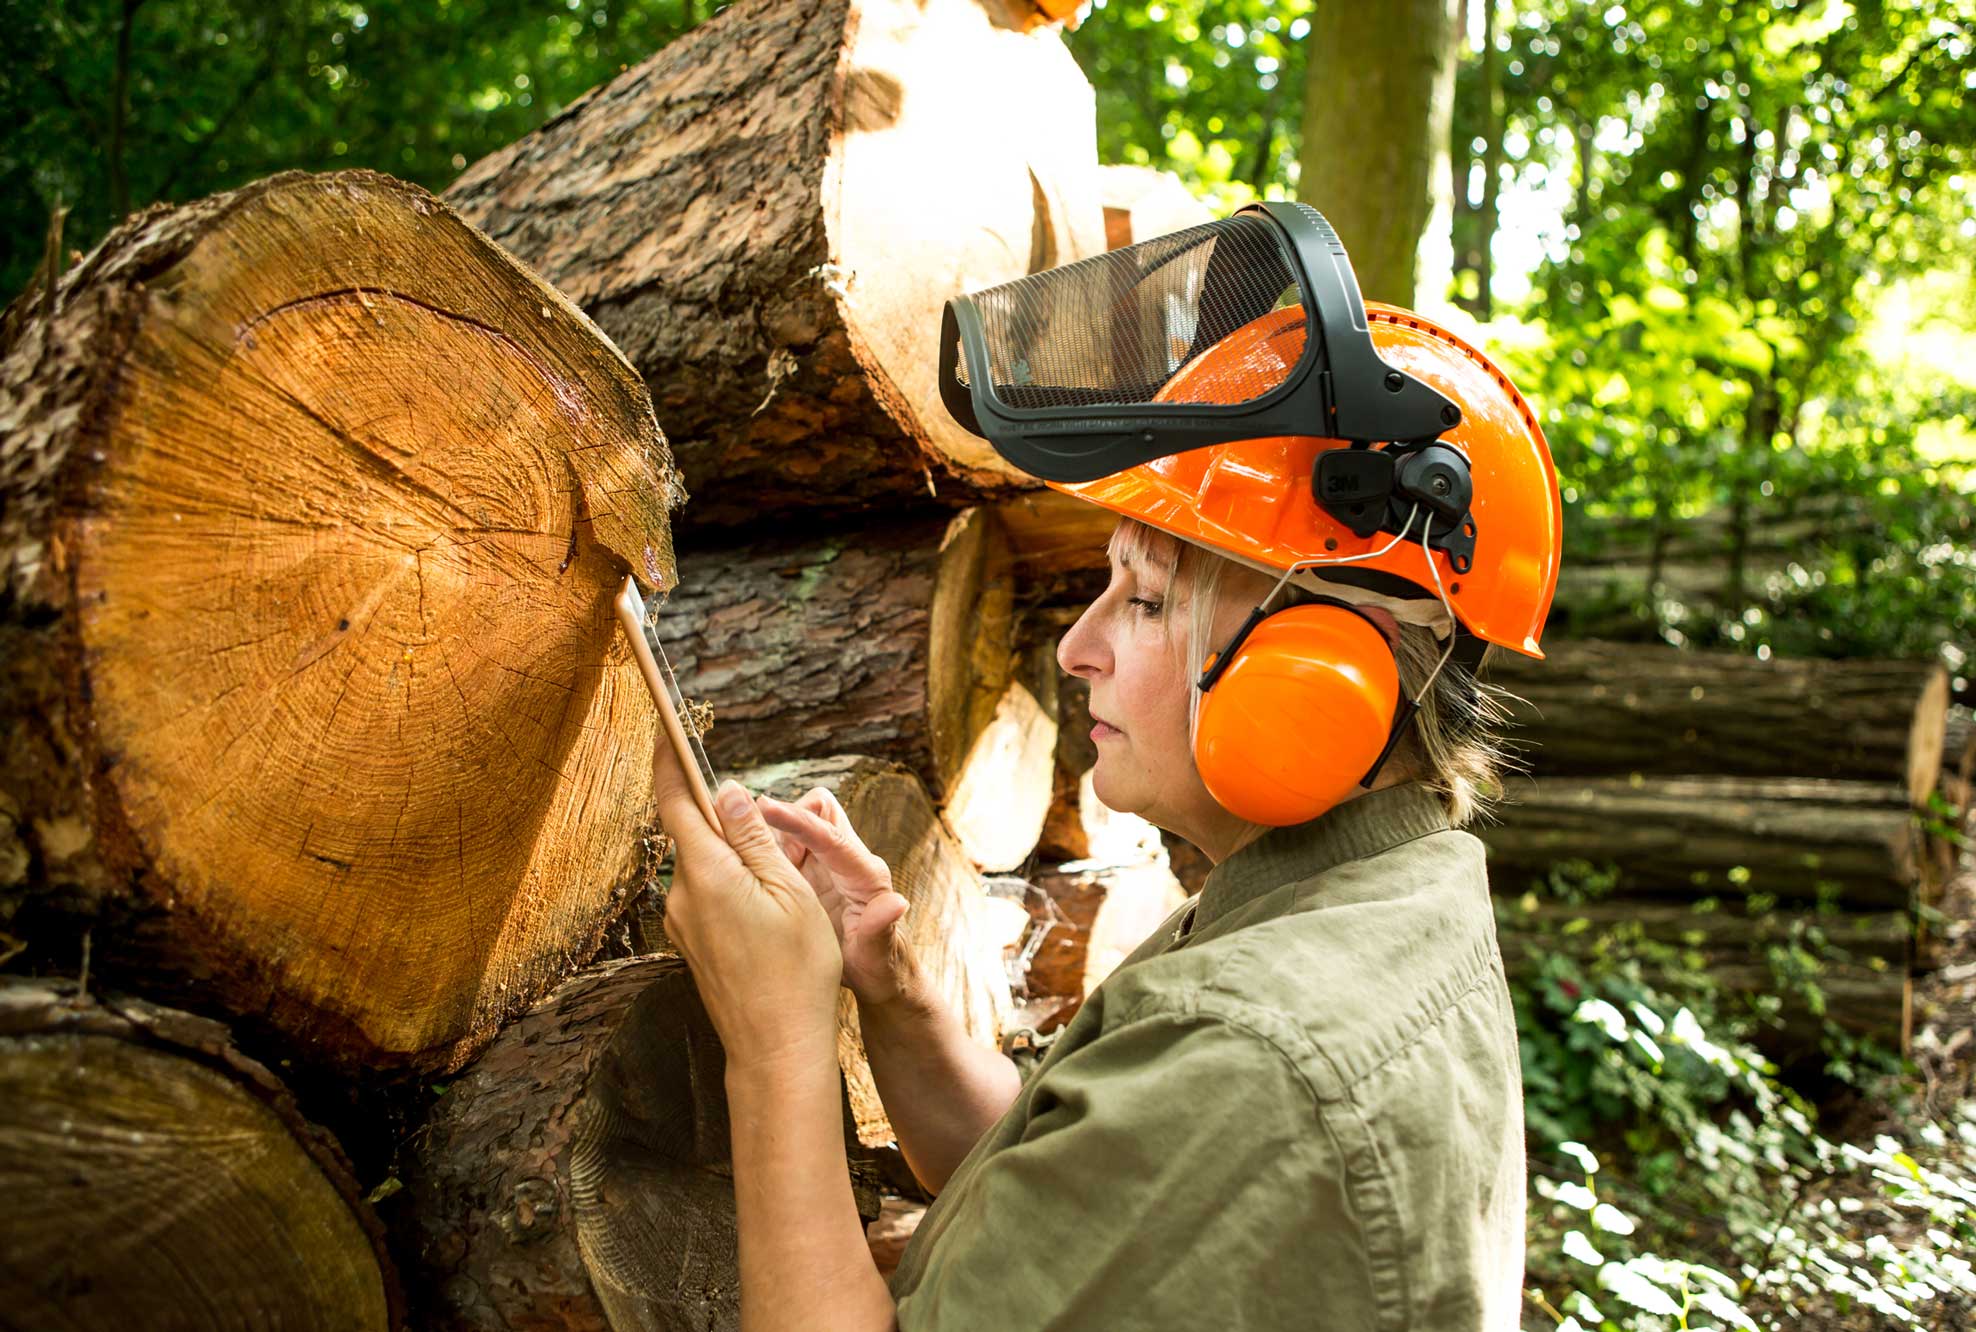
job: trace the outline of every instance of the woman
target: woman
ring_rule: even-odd
[[[1459,528],[1476,537],[1471,555],[1417,513],[1450,495],[1446,472],[1409,469],[1407,448],[1385,450],[1400,479],[1384,529],[1343,528],[1322,499],[1332,440],[1269,438],[1180,450],[1065,489],[1119,512],[1109,586],[1059,644],[1060,666],[1090,681],[1098,798],[1191,840],[1215,863],[1205,887],[1094,992],[1026,1080],[1006,1057],[973,1045],[896,944],[905,903],[825,790],[786,805],[724,784],[718,799],[725,837],[701,820],[669,760],[654,771],[663,820],[679,841],[667,930],[687,957],[727,1051],[745,1328],[1322,1327],[1436,1331],[1517,1326],[1524,1203],[1520,1069],[1479,841],[1458,828],[1479,809],[1493,766],[1491,698],[1470,674],[1479,642],[1534,652],[1556,573],[1556,482],[1527,406],[1481,355],[1412,315],[1371,307],[1384,381],[1416,376],[1461,405],[1448,439]],[[869,1061],[907,1162],[936,1199],[888,1287],[865,1249],[845,1174],[832,1015],[839,980],[856,994]],[[1169,379],[1211,387],[1270,358],[1304,367],[1302,308],[1265,310]]]

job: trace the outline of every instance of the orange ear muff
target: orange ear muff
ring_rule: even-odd
[[[1391,742],[1400,697],[1397,665],[1391,645],[1370,618],[1343,603],[1294,605],[1259,618],[1216,658],[1202,685],[1194,750],[1197,768],[1210,794],[1228,811],[1252,823],[1285,826],[1312,820],[1341,801],[1368,776]]]

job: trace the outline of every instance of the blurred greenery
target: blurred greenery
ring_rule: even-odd
[[[1465,0],[1448,168],[1455,186],[1452,286],[1418,293],[1417,304],[1492,348],[1541,412],[1567,498],[1567,578],[1554,630],[1787,654],[1942,656],[1976,702],[1976,393],[1967,380],[1976,355],[1976,8],[1967,0],[1647,0]],[[19,291],[38,260],[51,208],[68,206],[67,248],[88,248],[128,209],[197,197],[285,168],[375,167],[435,188],[722,7],[713,0],[443,0],[369,8],[342,0],[69,0],[10,7],[0,44],[0,290]],[[1065,42],[1096,88],[1100,158],[1172,170],[1216,210],[1295,193],[1311,0],[1096,0]]]
[[[10,295],[24,286],[40,256],[50,209],[66,205],[68,246],[86,250],[124,213],[153,203],[189,201],[281,170],[371,167],[440,190],[473,161],[522,136],[580,96],[722,8],[712,0],[439,0],[366,6],[349,0],[68,0],[39,6],[9,1],[0,38],[0,289]]]

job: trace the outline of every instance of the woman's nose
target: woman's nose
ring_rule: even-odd
[[[1090,678],[1101,674],[1108,663],[1101,636],[1096,632],[1089,609],[1079,619],[1065,634],[1058,644],[1057,656],[1060,668],[1068,674]]]

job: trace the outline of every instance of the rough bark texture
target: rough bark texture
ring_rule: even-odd
[[[1739,897],[1762,892],[1789,901],[1817,901],[1829,892],[1851,907],[1906,910],[1914,898],[1918,878],[1916,832],[1908,803],[1899,784],[1780,778],[1641,777],[1511,779],[1499,824],[1472,829],[1487,843],[1494,889],[1512,895],[1557,862],[1573,859],[1617,866],[1621,889],[1631,895]]]
[[[379,1227],[331,1136],[302,1119],[288,1090],[264,1067],[238,1053],[220,1024],[132,999],[89,998],[72,983],[9,978],[0,981],[0,1182],[11,1202],[0,1225],[0,1294],[9,1326],[42,1329],[193,1329],[268,1326],[303,1329],[398,1328],[404,1306]]]
[[[987,493],[1034,486],[948,416],[937,397],[934,348],[944,299],[1104,250],[1092,92],[1054,31],[1016,32],[1008,14],[960,0],[830,0],[808,8],[779,0],[742,0],[571,107],[538,131],[469,168],[447,193],[466,215],[586,307],[646,377],[695,499],[681,525],[756,523],[765,513],[799,513],[813,523],[884,505],[955,505]]]
[[[369,172],[313,177],[291,172],[185,208],[149,210],[116,231],[62,282],[52,317],[21,320],[0,364],[0,638],[10,665],[0,695],[0,906],[16,933],[71,941],[93,926],[99,963],[163,997],[195,996],[283,1032],[298,1054],[345,1064],[455,1064],[585,955],[641,870],[634,829],[646,821],[654,714],[608,604],[628,568],[657,588],[674,582],[667,511],[682,499],[643,384],[580,312],[422,190]]]
[[[423,1327],[461,1329],[551,1328],[613,1332],[730,1329],[739,1326],[739,1290],[723,1054],[684,964],[674,956],[654,956],[607,963],[581,972],[507,1029],[449,1089],[416,1144],[408,1185],[413,1245],[428,1276],[416,1314]],[[855,1188],[867,1221],[878,1214],[876,1191],[860,1183]]]
[[[1056,723],[1037,696],[1048,691],[1015,639],[1012,579],[1005,540],[994,513],[976,508],[956,516],[842,533],[829,538],[703,550],[686,558],[682,585],[659,615],[659,625],[686,692],[712,711],[704,743],[720,769],[860,752],[902,763],[920,776],[978,866],[1005,868],[1023,859],[1041,832]]]
[[[1933,789],[1940,769],[1948,694],[1947,673],[1936,663],[1868,660],[1774,659],[1646,645],[1564,641],[1547,646],[1543,662],[1503,652],[1493,655],[1489,678],[1520,696],[1513,709],[1512,737],[1538,776],[1622,773],[1813,777],[1896,783],[1918,804]]]
[[[1318,6],[1309,35],[1299,196],[1325,214],[1348,251],[1364,297],[1414,307],[1416,259],[1437,184],[1445,178],[1455,59],[1455,0],[1406,0],[1386,5],[1339,4]]]

